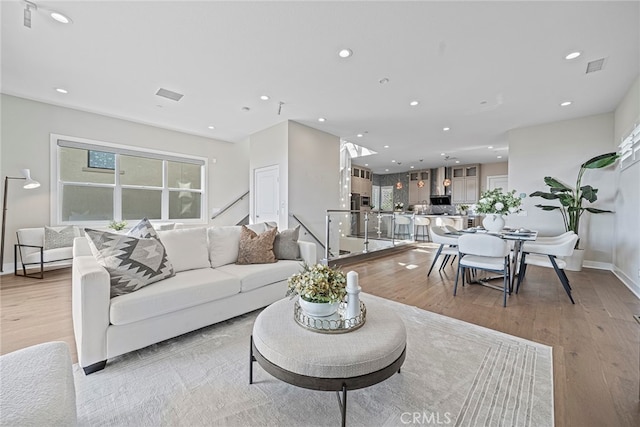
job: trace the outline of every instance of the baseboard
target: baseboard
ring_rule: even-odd
[[[589,261],[585,260],[583,263],[583,267],[596,269],[613,271],[613,264],[609,263],[594,261]]]
[[[617,267],[614,267],[612,270],[614,274],[638,299],[640,299],[640,284],[635,282]]]

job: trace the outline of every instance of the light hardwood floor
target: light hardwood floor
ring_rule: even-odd
[[[640,302],[611,272],[588,269],[578,272],[568,272],[576,305],[571,304],[552,270],[530,266],[519,294],[509,296],[507,308],[503,308],[501,292],[476,285],[461,288],[455,298],[452,294],[455,271],[449,266],[441,275],[435,270],[427,280],[426,273],[435,251],[430,245],[420,245],[414,249],[388,256],[364,261],[342,267],[346,271],[358,271],[363,291],[383,297],[548,345],[553,347],[555,419],[557,426],[640,426],[639,376],[640,354],[640,325],[632,317],[640,312]],[[17,278],[7,275],[0,277],[1,335],[0,350],[2,354],[30,345],[52,340],[67,341],[75,357],[71,313],[70,268],[46,273],[45,280]]]

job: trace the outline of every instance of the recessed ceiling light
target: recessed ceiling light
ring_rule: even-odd
[[[66,94],[69,92],[66,89],[62,88],[56,88],[55,90],[60,93],[62,94]]]
[[[364,135],[360,133],[356,135],[358,138],[364,137],[362,136]]]
[[[249,112],[250,110],[250,108],[246,106],[245,106],[240,109],[244,112]]]
[[[50,14],[51,17],[58,22],[65,24],[72,23],[72,20],[68,17],[60,12],[52,11]]]
[[[382,78],[379,80],[379,84],[385,84],[389,82],[389,78],[388,78],[384,77],[386,78]]]
[[[397,161],[395,160],[390,161],[393,163],[394,163]]]
[[[569,53],[565,57],[565,59],[569,60],[577,58],[581,55],[581,52],[577,51]]]
[[[353,53],[351,49],[348,49],[344,48],[346,49],[341,49],[338,54],[341,58],[347,58],[351,56],[352,56]]]
[[[486,147],[489,149],[493,149],[495,147],[491,146]]]
[[[563,102],[559,105],[563,107],[571,105],[573,103],[570,101],[567,101]]]
[[[326,120],[326,118],[321,117],[317,119],[319,120],[317,121],[321,122],[325,122]]]
[[[500,155],[498,155],[497,158],[500,159],[503,157]]]
[[[441,156],[445,156],[445,153],[440,153]]]
[[[414,166],[410,166],[411,169],[414,169]]]
[[[458,160],[456,160],[455,163],[458,164],[461,162]]]
[[[385,169],[386,172],[390,171],[388,170],[390,169]]]
[[[410,102],[410,106],[417,106],[419,103],[419,101],[415,100]]]
[[[389,146],[388,145],[384,145],[384,148],[389,148]]]
[[[369,166],[369,164],[365,163],[365,166]]]
[[[448,127],[443,127],[443,131],[448,131],[451,129]]]
[[[208,129],[214,130],[215,128],[216,127],[211,125],[207,127],[209,128]]]
[[[260,98],[261,100],[265,101],[270,99],[270,97],[266,95],[261,95]]]

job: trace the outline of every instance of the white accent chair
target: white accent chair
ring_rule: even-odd
[[[453,231],[444,227],[435,227],[431,227],[431,232],[432,242],[440,244],[429,270],[427,276],[429,276],[433,269],[436,262],[441,255],[445,256],[439,268],[439,272],[444,268],[450,259],[452,258],[451,265],[458,254],[458,250],[457,248],[459,235],[446,234]]]
[[[462,284],[464,287],[465,279],[466,269],[479,269],[501,274],[503,275],[503,306],[506,307],[507,294],[510,293],[509,285],[510,283],[510,248],[507,242],[499,237],[487,234],[467,234],[459,237],[458,242],[459,259],[454,288],[454,296],[456,295],[459,276],[462,272]]]
[[[417,241],[421,227],[422,229],[422,234],[423,240],[431,241],[430,232],[429,234],[430,219],[426,217],[416,216],[414,220],[416,231],[415,235]]]
[[[14,245],[14,274],[27,277],[34,278],[43,279],[45,264],[59,266],[70,266],[72,263],[72,246],[49,249],[44,248],[44,239],[45,231],[44,227],[39,227],[35,228],[25,228],[17,230],[16,234],[18,243]],[[39,267],[39,274],[33,273],[28,273],[27,269]],[[22,274],[18,274],[19,264],[21,264]],[[64,227],[55,228],[58,231]]]
[[[571,293],[571,287],[567,276],[564,270],[566,266],[566,262],[559,257],[570,256],[573,252],[578,237],[574,232],[567,232],[562,235],[553,237],[548,240],[530,242],[526,242],[523,246],[523,250],[520,261],[518,280],[516,287],[516,294],[517,294],[521,283],[526,273],[527,265],[532,265],[554,269],[564,289],[572,303],[575,304],[574,300]]]

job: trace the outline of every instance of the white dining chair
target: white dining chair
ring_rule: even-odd
[[[429,231],[430,219],[426,217],[416,216],[414,222],[416,230],[415,235],[417,241],[419,234],[421,228],[422,230],[422,234],[423,240],[431,241],[431,239]]]
[[[554,269],[564,289],[572,303],[576,304],[571,293],[571,287],[567,276],[564,270],[566,266],[566,262],[561,257],[571,256],[572,252],[579,237],[575,233],[570,232],[558,239],[550,242],[526,242],[529,244],[523,246],[523,250],[520,261],[518,279],[516,287],[517,294],[521,283],[525,276],[527,265],[532,265]]]
[[[428,272],[427,276],[429,276],[433,269],[439,257],[443,254],[443,260],[439,268],[439,272],[446,266],[450,259],[452,265],[458,254],[457,245],[458,235],[446,234],[451,232],[443,227],[432,226],[430,231],[432,242],[439,244],[438,249]]]
[[[503,277],[503,306],[506,307],[507,295],[510,291],[509,287],[510,269],[510,248],[507,242],[499,237],[487,234],[467,234],[458,237],[458,247],[459,257],[454,289],[454,296],[456,295],[459,277],[462,275],[462,284],[464,287],[466,272],[467,269],[478,269],[501,274]]]

